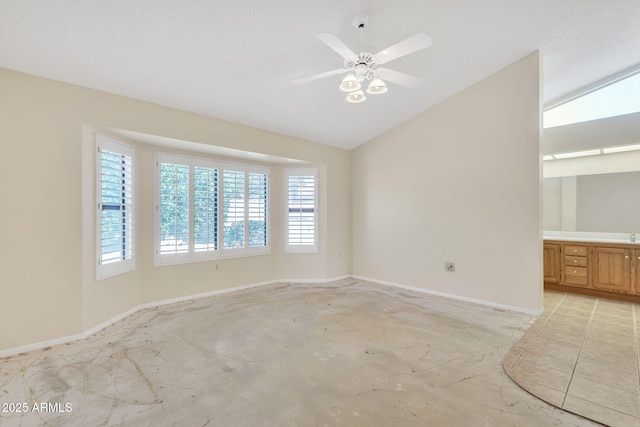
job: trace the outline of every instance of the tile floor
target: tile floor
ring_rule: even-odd
[[[2,412],[0,407],[0,426],[105,426],[362,427],[595,426],[594,422],[557,408],[529,394],[507,377],[501,362],[515,342],[537,321],[535,317],[350,279],[324,284],[277,284],[144,310],[133,314],[87,339],[0,360],[0,404],[26,402],[27,412]],[[33,404],[59,404],[60,411],[37,411]]]
[[[508,354],[503,363],[506,373],[518,384],[536,396],[558,407],[610,426],[640,426],[640,392],[639,363],[640,359],[638,335],[640,324],[640,306],[631,303],[557,292],[545,292],[545,312]]]

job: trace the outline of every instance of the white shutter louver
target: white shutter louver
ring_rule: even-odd
[[[194,169],[194,252],[203,252],[217,250],[218,195],[218,170],[213,168],[201,167],[196,166]]]
[[[160,254],[173,254],[188,253],[189,247],[189,165],[167,163],[160,163]]]
[[[134,269],[134,223],[133,180],[133,150],[130,146],[99,136],[96,140],[97,144],[97,242],[97,265],[96,278],[101,279]]]
[[[267,198],[267,193],[268,177],[266,174],[254,173],[248,173],[249,179],[248,183],[249,193],[248,207],[249,225],[249,247],[257,247],[268,245]]]
[[[223,219],[224,223],[223,230],[223,246],[225,249],[245,247],[245,231],[244,227],[245,219],[245,173],[240,171],[224,170],[223,175],[224,196]]]
[[[287,225],[286,248],[288,252],[317,252],[317,170],[313,169],[290,169],[286,171],[287,183]]]

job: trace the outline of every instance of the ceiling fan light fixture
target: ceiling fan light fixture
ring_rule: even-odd
[[[357,91],[361,89],[361,84],[355,76],[351,74],[348,74],[343,80],[339,87],[342,91],[347,92],[352,92]]]
[[[384,81],[377,77],[372,80],[367,89],[367,93],[372,94],[381,94],[385,93],[389,90],[384,82]]]
[[[366,97],[363,91],[362,90],[358,90],[349,93],[346,98],[347,101],[351,103],[360,103],[365,101]]]

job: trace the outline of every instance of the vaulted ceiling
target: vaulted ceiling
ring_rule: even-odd
[[[122,95],[350,150],[403,122],[537,49],[543,56],[544,99],[547,103],[640,64],[640,3],[636,0],[453,0],[321,0],[137,0],[82,1],[0,0],[0,67],[7,68]],[[300,85],[291,85],[293,79],[342,67],[343,59],[314,36],[325,31],[336,35],[353,50],[374,53],[421,31],[433,38],[432,47],[386,64],[390,68],[421,78],[422,84],[415,90],[388,83],[389,91],[359,104],[348,104],[338,86],[343,76],[334,76]],[[354,16],[367,14],[369,23],[361,30],[351,25]]]

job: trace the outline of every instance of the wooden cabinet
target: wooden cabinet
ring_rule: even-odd
[[[557,244],[546,244],[545,242],[543,249],[543,259],[544,279],[545,283],[559,284],[561,281],[561,245]]]
[[[640,294],[640,249],[632,251],[633,252],[635,268],[634,274],[635,272],[634,289],[635,293]]]
[[[588,247],[581,245],[565,245],[564,266],[564,284],[574,286],[580,286],[584,287],[588,286]]]
[[[640,302],[640,246],[636,244],[585,242],[577,242],[545,240],[544,245],[544,278],[545,286],[550,289],[579,292],[597,296],[622,298]]]
[[[593,248],[593,271],[592,286],[597,289],[625,292],[632,292],[631,269],[631,250],[626,248],[597,246]]]

